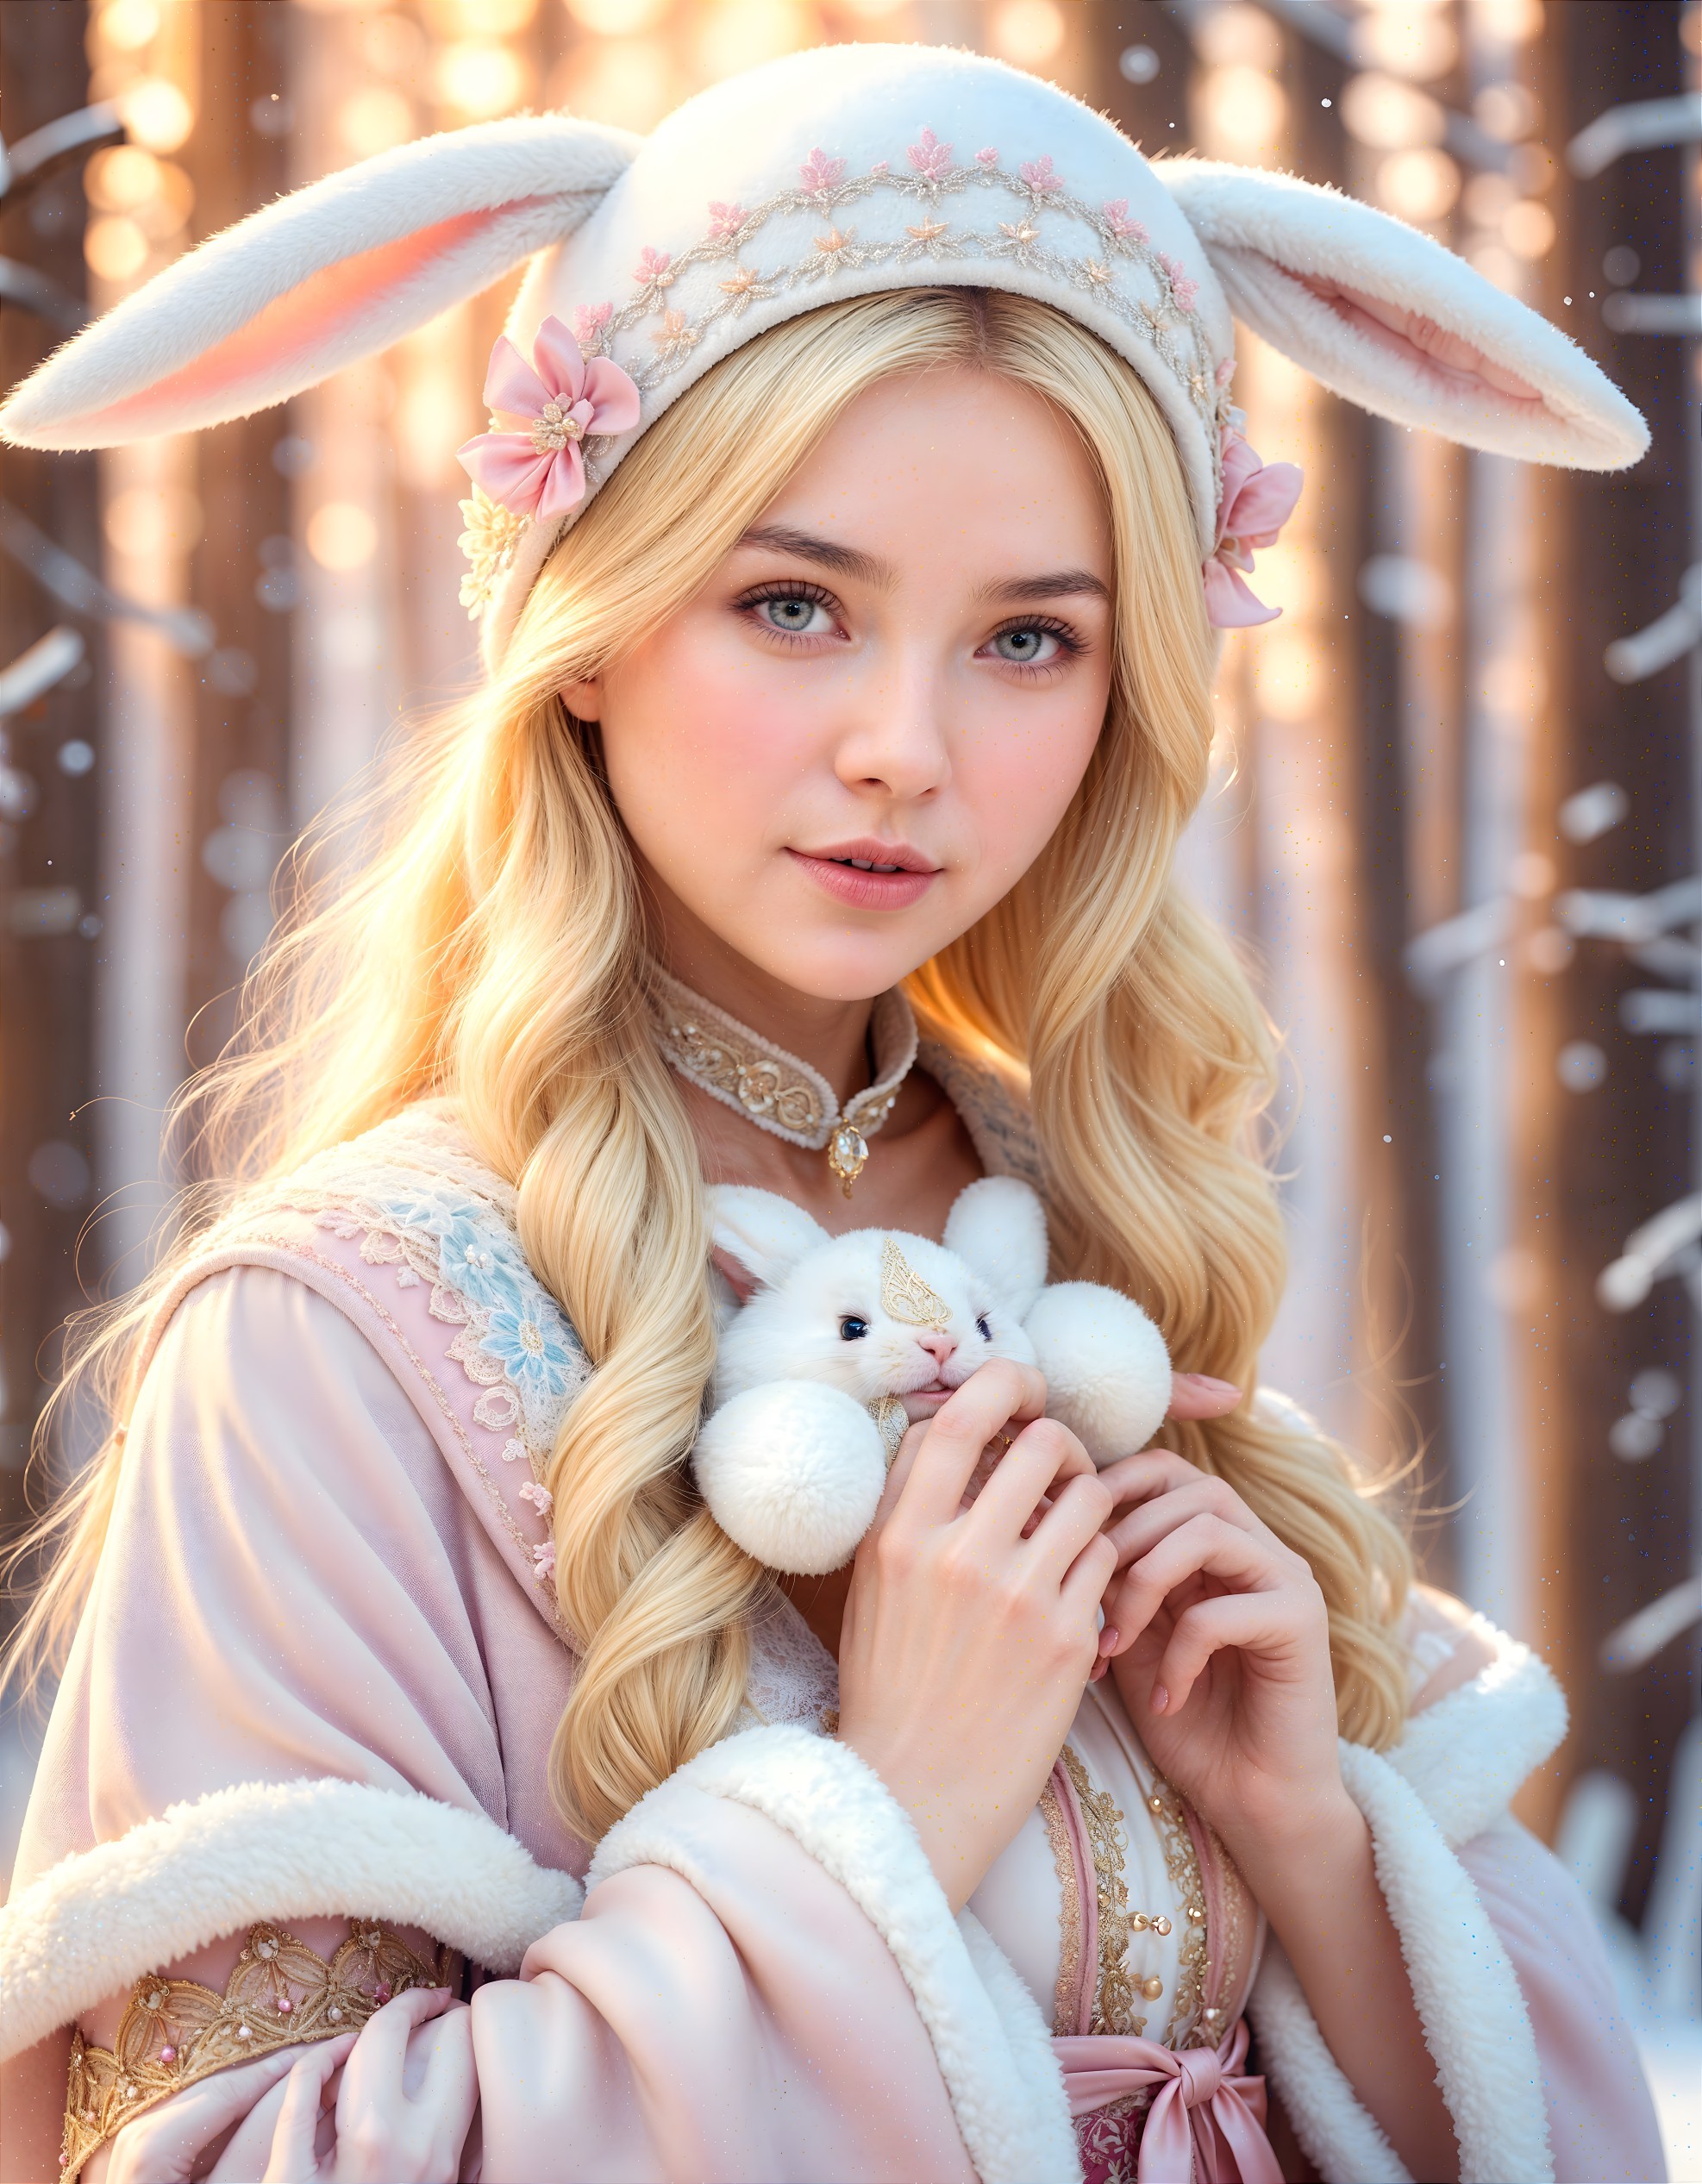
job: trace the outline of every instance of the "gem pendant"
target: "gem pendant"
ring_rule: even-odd
[[[835,1131],[829,1143],[828,1156],[829,1168],[841,1183],[843,1193],[848,1199],[851,1197],[854,1186],[867,1163],[869,1148],[862,1134],[854,1124],[842,1123]]]

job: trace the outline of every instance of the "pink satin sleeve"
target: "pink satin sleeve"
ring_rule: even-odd
[[[629,2184],[721,2179],[748,2184],[820,2184],[928,2178],[931,2184],[973,2184],[973,2176],[929,2043],[892,1956],[849,1898],[787,1834],[753,1809],[698,1793],[675,1835],[692,1876],[656,1865],[638,1866],[595,1885],[579,1920],[557,1928],[530,1949],[520,1978],[481,1987],[472,2003],[483,2143],[482,2184],[568,2184],[609,2177]]]
[[[1655,2184],[1668,2174],[1658,2124],[1631,2033],[1618,2010],[1611,1967],[1586,1899],[1560,1862],[1530,1832],[1508,1819],[1464,1845],[1458,1853],[1505,1949],[1529,2011],[1542,2068],[1556,2184]]]

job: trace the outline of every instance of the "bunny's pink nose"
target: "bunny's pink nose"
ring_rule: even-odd
[[[958,1347],[956,1341],[947,1333],[936,1331],[921,1335],[917,1337],[920,1346],[935,1358],[937,1367],[942,1370]]]

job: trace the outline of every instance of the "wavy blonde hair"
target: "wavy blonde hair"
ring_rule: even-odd
[[[1073,424],[1098,467],[1110,516],[1116,572],[1115,667],[1105,725],[1084,780],[1052,842],[1011,895],[910,980],[913,998],[944,1033],[1027,1084],[1048,1172],[1058,1271],[1123,1286],[1148,1307],[1186,1367],[1249,1385],[1285,1280],[1284,1235],[1273,1180],[1252,1137],[1273,1078],[1272,1042],[1248,982],[1224,938],[1176,890],[1173,854],[1207,780],[1212,658],[1187,495],[1168,429],[1137,375],[1089,333],[1040,303],[953,288],[874,294],[790,320],[723,360],[652,427],[547,563],[489,685],[413,735],[358,817],[369,834],[362,860],[316,881],[311,851],[298,867],[299,902],[247,988],[240,1037],[181,1098],[177,1122],[203,1174],[143,1287],[78,1330],[71,1378],[95,1385],[116,1424],[102,1457],[34,1538],[63,1544],[19,1631],[15,1661],[62,1654],[102,1548],[148,1322],[209,1222],[238,1195],[430,1094],[452,1094],[479,1153],[514,1186],[526,1256],[576,1327],[596,1369],[567,1413],[551,1458],[560,1608],[583,1656],[551,1755],[554,1791],[566,1822],[593,1840],[648,1789],[728,1729],[741,1700],[752,1624],[773,1582],[709,1518],[687,1470],[715,1346],[698,1150],[640,1002],[646,938],[635,871],[590,730],[566,710],[562,685],[596,674],[692,596],[854,397],[888,376],[954,367],[995,372],[1037,392]],[[1300,1424],[1248,1405],[1226,1419],[1167,1427],[1169,1444],[1228,1483],[1313,1569],[1326,1597],[1342,1733],[1380,1746],[1402,1727],[1405,1685],[1394,1627],[1411,1575],[1406,1543],[1334,1447]]]

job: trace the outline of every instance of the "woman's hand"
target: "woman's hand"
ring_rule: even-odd
[[[961,1906],[1032,1810],[1065,1738],[1098,1654],[1097,1608],[1116,1563],[1116,1548],[1102,1530],[1113,1501],[1074,1435],[1042,1416],[1045,1386],[1034,1368],[996,1360],[975,1372],[928,1423],[910,1428],[895,1461],[873,1525],[857,1552],[840,1643],[841,1737],[873,1767],[916,1821],[925,1850],[954,1911]],[[985,1448],[1009,1429],[1015,1437],[972,1505],[964,1500]]]
[[[360,2032],[312,2046],[291,2048],[215,2075],[178,2093],[122,2131],[114,2143],[103,2184],[185,2184],[198,2175],[212,2184],[454,2184],[477,2099],[469,2012],[444,1989],[410,1990],[380,2008]],[[206,2154],[230,2133],[210,2170],[202,2166]]]
[[[1171,1453],[1154,1450],[1119,1461],[1100,1475],[1118,1505],[1135,1505],[1110,1528],[1118,1568],[1104,1599],[1107,1640],[1117,1689],[1153,1762],[1217,1828],[1245,1871],[1263,1853],[1354,1814],[1337,1767],[1336,1702],[1324,1599],[1308,1564],[1260,1522],[1232,1488]]]

